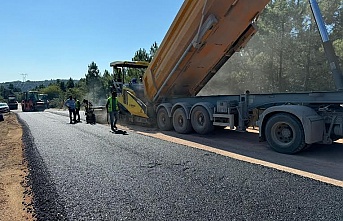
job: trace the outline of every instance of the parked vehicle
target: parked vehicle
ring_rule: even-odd
[[[269,0],[260,0],[256,1],[244,0],[237,1],[219,0],[197,1],[185,0],[153,59],[144,73],[141,83],[125,82],[125,77],[121,76],[124,65],[134,67],[135,63],[115,62],[110,63],[115,79],[114,85],[117,91],[121,110],[132,123],[147,123],[156,122],[161,130],[174,130],[179,133],[188,133],[194,131],[200,134],[206,134],[211,132],[215,126],[226,127],[239,131],[246,131],[247,127],[254,124],[256,118],[259,129],[260,141],[266,141],[275,151],[291,154],[302,150],[314,143],[330,144],[334,141],[343,137],[343,78],[337,57],[334,51],[316,1],[310,0],[311,8],[321,34],[324,49],[329,61],[335,84],[337,90],[328,92],[275,93],[263,94],[252,94],[248,91],[244,94],[208,96],[196,96],[199,92],[233,54],[245,46],[250,39],[257,31],[255,22]]]
[[[0,103],[0,112],[3,113],[7,113],[11,110],[10,109],[7,103]]]

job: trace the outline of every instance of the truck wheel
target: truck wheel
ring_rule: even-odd
[[[173,127],[171,119],[168,115],[167,110],[164,108],[160,108],[157,113],[157,124],[159,128],[160,129],[164,131],[168,131],[172,129]]]
[[[282,114],[277,114],[273,116],[267,121],[266,126],[265,133],[266,139],[269,144],[271,148],[278,152],[282,153],[291,154],[298,152],[305,148],[307,146],[305,142],[305,137],[301,122],[295,117],[293,115],[281,113]]]
[[[173,126],[176,132],[184,134],[189,133],[192,131],[192,126],[190,120],[188,120],[185,111],[184,112],[183,108],[179,108],[177,109],[176,109],[173,115],[173,121],[172,119],[173,125]]]
[[[208,111],[203,107],[202,106],[198,106],[194,108],[191,115],[191,123],[193,128],[197,133],[202,134],[206,134],[214,130],[214,127],[209,115]]]

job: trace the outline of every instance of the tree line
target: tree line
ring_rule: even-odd
[[[86,99],[92,101],[93,104],[100,105],[104,105],[107,97],[110,93],[114,78],[114,74],[105,69],[103,73],[101,73],[95,61],[92,61],[88,66],[88,70],[84,78],[77,80],[70,78],[66,81],[59,79],[47,86],[41,85],[32,88],[31,91],[37,91],[41,94],[46,94],[49,101],[49,106],[53,108],[62,108],[65,100],[70,96],[80,100]],[[155,42],[151,47],[149,52],[141,48],[135,52],[132,61],[145,61],[150,62],[158,48],[158,44]],[[18,101],[21,101],[22,92],[20,88],[15,87],[12,83],[6,88],[0,85],[0,102],[6,102],[8,95],[15,94]],[[127,73],[127,82],[133,78],[139,78],[142,73],[132,70]]]
[[[211,80],[201,92],[203,94],[232,94],[243,93],[247,90],[254,93],[286,92],[305,91],[318,91],[335,90],[333,80],[325,54],[318,29],[312,15],[308,0],[272,0],[267,6],[257,21],[258,31],[245,48],[240,52],[234,55]],[[338,0],[326,1],[322,0],[318,2],[329,33],[329,37],[333,44],[342,68],[343,50],[343,0]]]
[[[203,95],[232,94],[243,93],[247,90],[253,93],[258,93],[335,90],[334,83],[325,54],[318,29],[312,15],[308,0],[271,0],[257,21],[258,31],[245,48],[239,52],[235,53],[203,89],[199,94]],[[72,95],[80,99],[87,98],[91,100],[103,100],[110,92],[110,87],[114,78],[113,74],[106,70],[101,74],[95,62],[91,62],[88,66],[88,72],[76,84],[71,77],[67,83],[59,81],[48,86],[34,89],[47,94],[53,105],[57,107],[61,105],[63,100]],[[333,44],[341,66],[343,62],[343,0],[324,1],[320,0],[319,5],[329,32],[329,37]],[[151,61],[158,48],[156,41],[148,51],[141,48],[133,56],[132,61]],[[140,72],[128,72],[128,79],[139,78]],[[0,98],[6,98],[4,91],[9,89],[0,88]],[[20,93],[15,91],[13,87],[11,92]]]

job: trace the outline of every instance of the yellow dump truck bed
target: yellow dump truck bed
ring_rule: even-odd
[[[164,97],[172,97],[193,96],[197,94],[205,85],[232,54],[246,44],[249,39],[256,31],[253,22],[270,0],[185,0],[182,6],[162,42],[155,56],[144,75],[143,80],[145,87],[145,94],[149,101],[156,101]]]

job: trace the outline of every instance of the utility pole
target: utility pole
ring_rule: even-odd
[[[23,81],[21,82],[25,83],[26,82],[26,78],[28,74],[21,74],[23,78]]]
[[[21,88],[20,86],[21,90],[22,91],[23,91],[23,87],[26,81],[26,78],[28,74],[22,73],[24,74],[19,74],[22,75],[23,80],[22,81]]]

